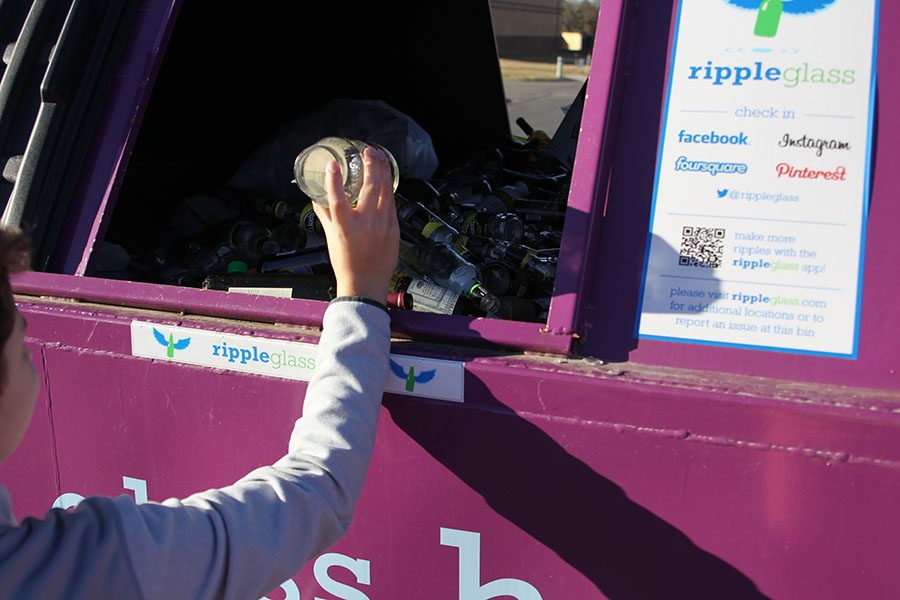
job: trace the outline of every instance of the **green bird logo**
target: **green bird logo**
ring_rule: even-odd
[[[408,372],[400,365],[390,358],[390,367],[395,376],[401,379],[405,379],[406,383],[405,387],[406,391],[411,392],[414,390],[415,383],[426,383],[432,380],[436,373],[436,369],[421,372],[417,376],[412,366]]]
[[[155,328],[153,328],[153,333],[155,338],[159,343],[167,348],[166,354],[168,358],[174,358],[174,350],[181,350],[186,348],[189,346],[191,338],[184,338],[175,342],[172,334],[169,334],[168,338],[162,333]]]

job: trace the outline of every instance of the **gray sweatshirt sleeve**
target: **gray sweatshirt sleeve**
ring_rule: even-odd
[[[389,347],[389,317],[385,310],[355,301],[332,302],[325,314],[316,370],[308,387],[301,418],[295,424],[287,454],[273,465],[257,469],[229,487],[199,493],[182,500],[171,499],[159,504],[136,505],[126,496],[113,501],[124,533],[125,545],[140,589],[146,598],[259,598],[294,574],[302,564],[337,541],[349,526],[371,457],[381,399],[387,375]]]
[[[389,347],[389,318],[385,310],[355,301],[337,301],[326,309],[318,353],[318,366],[308,386],[302,416],[295,425],[287,454],[273,465],[254,470],[230,487],[198,493],[186,499],[136,505],[130,497],[86,499],[74,511],[50,510],[44,519],[26,518],[20,526],[13,524],[5,491],[0,488],[0,513],[6,515],[0,528],[0,595],[27,600],[34,598],[233,598],[256,600],[294,574],[302,564],[334,543],[348,529],[372,453],[381,399],[387,375]]]

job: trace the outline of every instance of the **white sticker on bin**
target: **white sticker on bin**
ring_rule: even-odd
[[[142,357],[301,381],[309,381],[315,369],[317,356],[317,345],[183,327],[171,326],[148,322],[131,321],[132,355]],[[452,401],[462,402],[464,397],[464,362],[391,354],[389,375],[385,388],[387,392]]]

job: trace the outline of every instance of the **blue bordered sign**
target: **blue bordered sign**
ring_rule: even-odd
[[[878,0],[680,0],[678,11],[659,150],[637,334],[644,338],[845,357],[856,357],[872,139]]]

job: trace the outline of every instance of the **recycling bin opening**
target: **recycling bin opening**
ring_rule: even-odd
[[[551,132],[535,131],[525,120],[511,136],[488,3],[459,7],[426,3],[353,7],[353,11],[305,4],[256,9],[184,3],[177,16],[102,244],[95,249],[88,276],[327,301],[335,291],[323,234],[308,198],[293,181],[293,163],[300,151],[322,138],[334,136],[379,144],[391,152],[399,165],[398,214],[402,232],[400,259],[392,284],[392,305],[416,311],[546,323],[553,293],[572,168]]]

